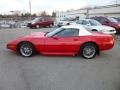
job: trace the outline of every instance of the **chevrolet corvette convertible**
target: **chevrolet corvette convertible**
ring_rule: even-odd
[[[64,26],[55,30],[46,33],[42,32],[36,32],[26,36],[20,37],[12,41],[7,44],[7,48],[12,50],[12,51],[16,52],[25,57],[29,57],[32,56],[37,53],[41,54],[50,55],[70,55],[74,56],[77,55],[81,55],[83,58],[90,59],[94,58],[97,55],[99,55],[100,51],[108,50],[113,48],[114,44],[114,39],[112,35],[109,35],[96,32],[91,32],[87,31],[84,27],[80,26],[68,25],[70,26]]]

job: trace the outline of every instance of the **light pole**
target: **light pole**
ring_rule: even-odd
[[[31,21],[31,1],[29,0],[29,7],[30,19]]]

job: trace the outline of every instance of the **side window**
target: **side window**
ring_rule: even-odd
[[[38,21],[43,22],[45,21],[44,18],[42,18]]]
[[[75,36],[79,36],[79,29],[68,28],[70,29],[65,29],[55,35],[56,36],[64,37]]]
[[[86,21],[84,20],[83,19],[82,24],[85,25],[90,24]]]
[[[78,21],[75,23],[79,24],[82,24],[82,20]]]

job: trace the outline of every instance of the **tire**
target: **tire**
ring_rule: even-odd
[[[97,32],[99,30],[94,29],[91,31],[96,31]]]
[[[39,29],[41,27],[38,25],[36,25],[36,29]]]
[[[33,45],[31,43],[27,42],[23,42],[19,44],[18,47],[18,51],[21,56],[26,57],[30,57],[34,55],[35,54],[35,50]]]
[[[93,43],[87,43],[83,45],[80,50],[80,54],[83,58],[87,59],[91,59],[95,57],[97,54],[98,50],[97,46]]]
[[[68,25],[70,25],[70,23],[65,24]]]

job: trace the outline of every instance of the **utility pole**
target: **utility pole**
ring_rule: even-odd
[[[29,0],[29,7],[30,19],[31,21],[31,1]]]
[[[89,9],[91,8],[87,7],[86,10],[86,18],[89,18]]]

